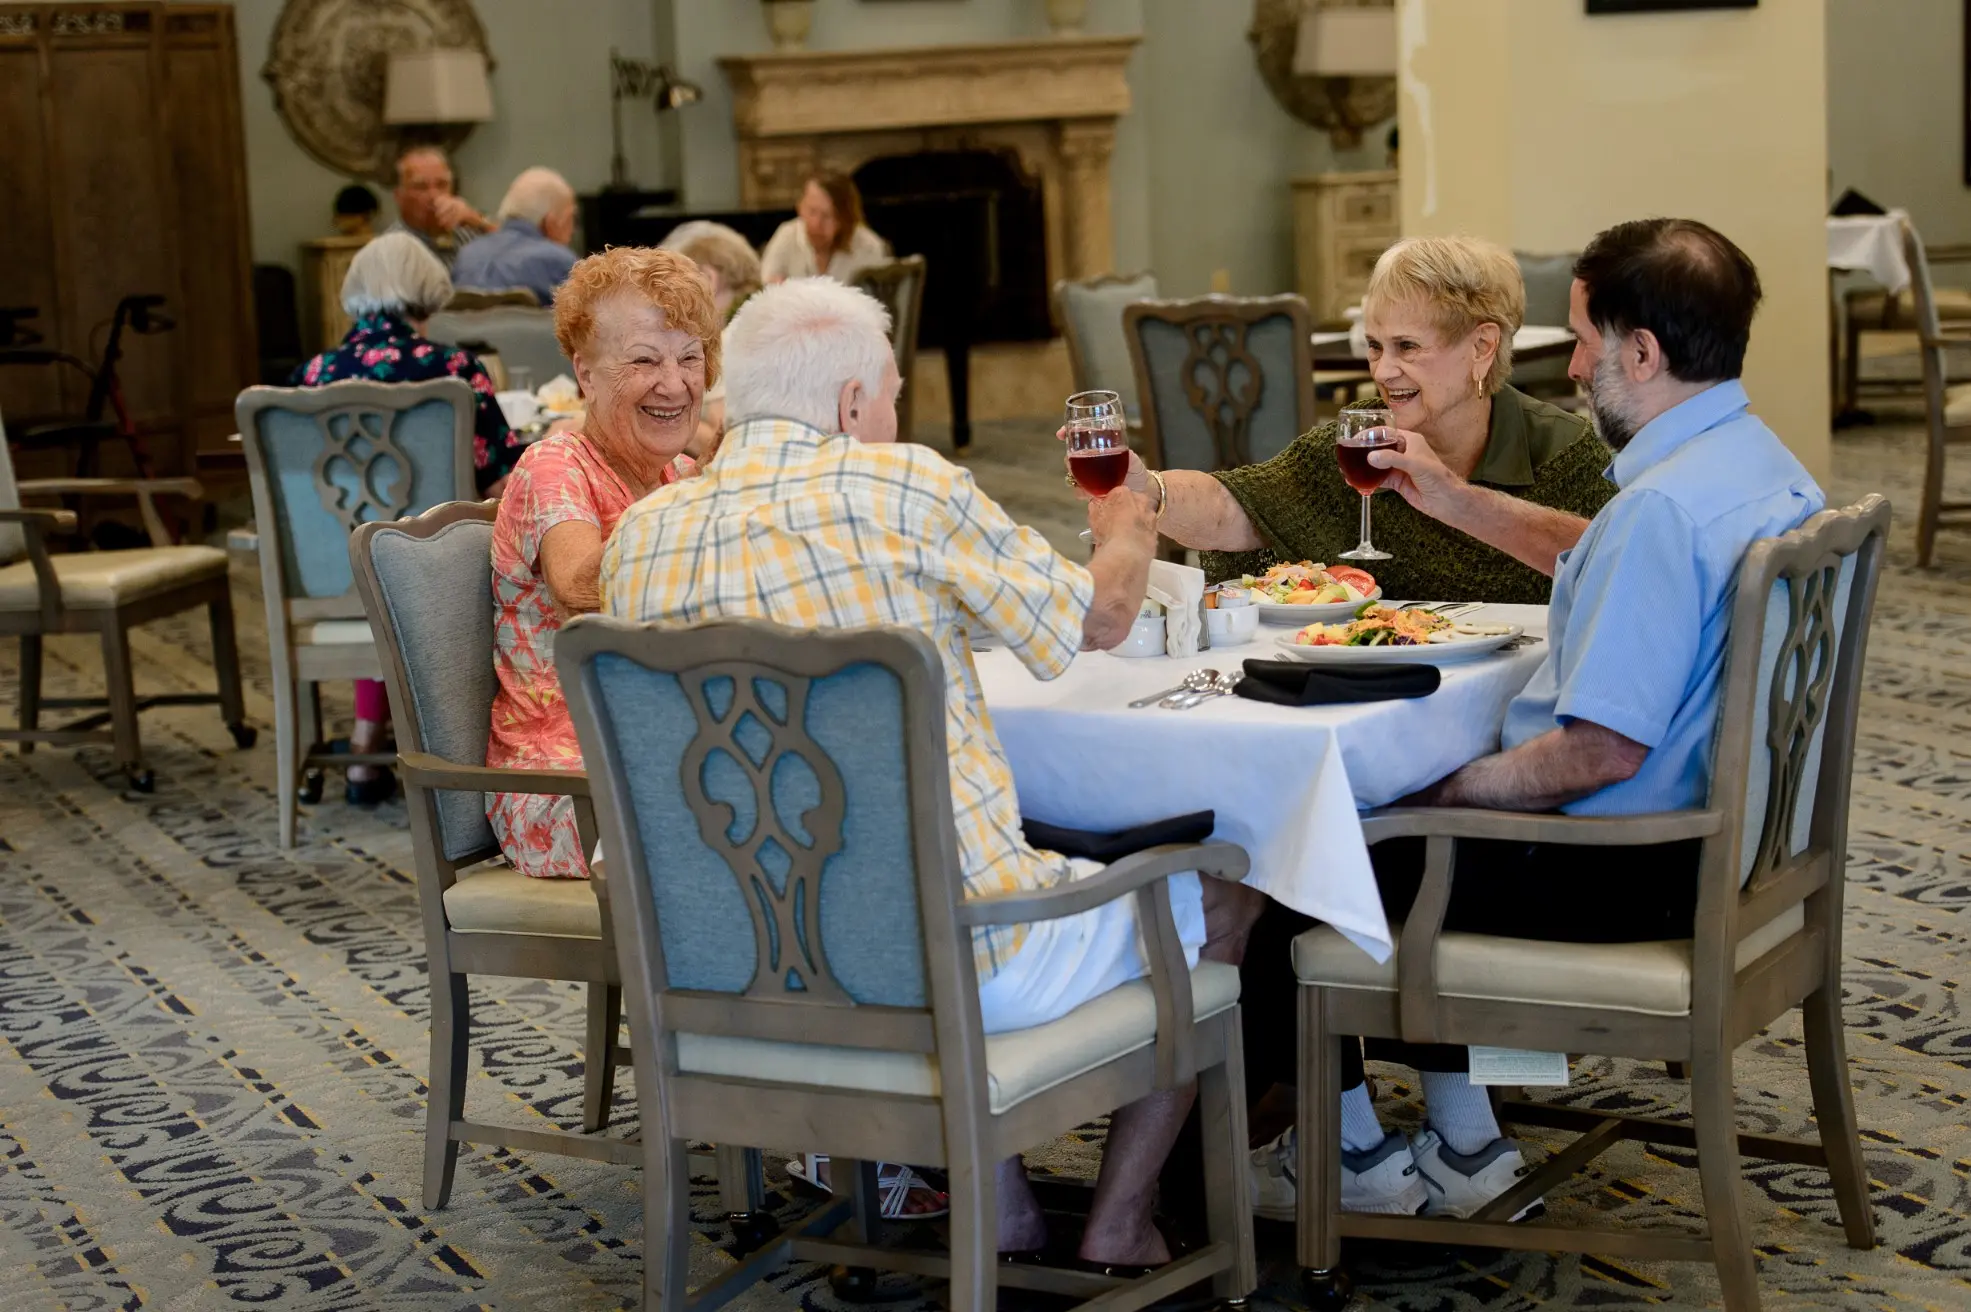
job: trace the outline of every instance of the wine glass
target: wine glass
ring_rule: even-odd
[[[1381,408],[1350,408],[1340,413],[1341,432],[1337,442],[1337,460],[1344,480],[1361,494],[1360,542],[1354,549],[1338,553],[1341,560],[1391,560],[1392,554],[1375,548],[1371,540],[1371,498],[1389,471],[1369,464],[1368,455],[1372,450],[1395,448],[1399,443],[1391,427],[1393,420],[1390,410]]]
[[[1065,414],[1068,470],[1075,484],[1092,497],[1102,497],[1123,484],[1130,466],[1125,417],[1116,392],[1103,390],[1077,393],[1067,400]]]

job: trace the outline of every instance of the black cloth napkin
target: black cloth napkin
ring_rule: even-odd
[[[1385,700],[1419,698],[1433,694],[1442,682],[1437,666],[1388,663],[1351,665],[1344,668],[1325,669],[1287,660],[1248,659],[1244,663],[1245,678],[1233,689],[1238,696],[1267,703],[1294,706],[1362,703]]]
[[[1206,810],[1158,820],[1113,833],[1104,833],[1061,827],[1023,817],[1021,823],[1026,840],[1035,848],[1107,863],[1155,846],[1178,843],[1200,843],[1209,838],[1215,826],[1215,812]]]

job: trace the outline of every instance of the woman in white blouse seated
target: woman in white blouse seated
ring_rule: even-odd
[[[764,281],[770,285],[792,278],[826,275],[846,283],[861,268],[890,259],[890,246],[864,224],[861,198],[853,182],[844,175],[822,171],[807,178],[795,218],[782,223],[768,243],[761,258]]]

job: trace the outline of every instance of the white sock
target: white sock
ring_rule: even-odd
[[[1436,1130],[1451,1150],[1463,1156],[1477,1152],[1501,1136],[1486,1087],[1471,1084],[1465,1072],[1420,1072],[1426,1104],[1427,1124]]]
[[[1342,1092],[1341,1136],[1344,1149],[1353,1152],[1364,1152],[1378,1147],[1385,1139],[1385,1132],[1377,1117],[1365,1083]]]

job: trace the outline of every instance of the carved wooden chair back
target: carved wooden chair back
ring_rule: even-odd
[[[891,341],[899,372],[905,383],[898,405],[899,440],[909,440],[913,430],[914,408],[914,388],[909,385],[913,370],[922,318],[922,305],[926,275],[926,259],[921,255],[913,255],[864,267],[855,273],[851,284],[867,292],[885,306],[891,317]]]
[[[1311,311],[1298,295],[1259,298],[1206,297],[1189,300],[1136,302],[1124,309],[1124,329],[1142,408],[1142,454],[1152,467],[1210,470],[1229,469],[1270,458],[1315,425]]]

